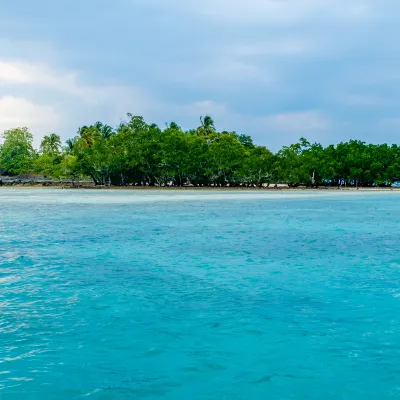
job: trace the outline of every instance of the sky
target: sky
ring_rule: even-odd
[[[64,140],[75,135],[78,127],[100,121],[115,126],[125,119],[128,112],[163,126],[173,120],[185,129],[198,127],[200,116],[211,115],[217,128],[251,135],[256,143],[276,151],[282,146],[296,142],[300,137],[326,144],[355,139],[376,143],[400,143],[400,23],[400,2],[396,0],[62,0],[0,0],[0,131],[20,126],[28,126],[34,135],[36,146],[45,134],[56,132]]]

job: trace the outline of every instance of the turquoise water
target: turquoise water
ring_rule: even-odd
[[[216,192],[153,192],[22,190],[5,189],[0,192],[0,399],[267,399],[271,400],[294,399],[399,399],[400,392],[400,193]]]

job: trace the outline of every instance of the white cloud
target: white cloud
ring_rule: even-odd
[[[294,132],[323,131],[329,128],[329,120],[318,111],[302,111],[304,112],[284,113],[262,118],[259,122],[267,129],[279,132]]]
[[[79,82],[77,73],[72,71],[67,72],[55,69],[43,63],[35,63],[23,61],[12,61],[0,60],[0,84],[7,85],[31,85],[54,90],[60,92],[78,97],[88,102],[99,102],[104,96],[104,92],[95,87],[84,85]]]
[[[60,118],[58,133],[65,139],[75,134],[77,127],[99,120],[115,125],[129,111],[161,124],[172,119],[189,129],[199,123],[199,116],[208,114],[214,118],[218,129],[235,130],[252,135],[258,143],[278,145],[295,140],[300,136],[324,135],[341,121],[354,118],[358,125],[357,116],[341,115],[344,106],[375,106],[379,99],[357,95],[367,89],[373,95],[375,84],[382,97],[384,85],[394,92],[399,82],[394,38],[383,24],[368,23],[365,19],[395,16],[397,12],[387,13],[389,0],[354,0],[348,3],[335,0],[171,0],[127,0],[130,4],[143,6],[134,9],[139,25],[133,30],[124,25],[110,33],[118,35],[119,45],[110,47],[115,38],[101,42],[105,54],[110,54],[105,63],[99,61],[99,41],[79,43],[78,32],[70,37],[51,36],[49,29],[47,43],[35,42],[34,28],[26,41],[21,33],[9,32],[10,38],[19,37],[22,41],[0,38],[0,96],[17,99],[38,110],[49,109]],[[76,26],[80,33],[95,28],[95,20]],[[132,41],[139,30],[147,33],[143,45]],[[85,71],[70,70],[65,62],[76,65],[80,62]],[[109,85],[109,77],[114,71],[113,81],[118,80],[126,84]],[[305,108],[312,111],[287,113],[283,110]],[[335,96],[355,92],[345,99]],[[139,79],[145,89],[133,83]],[[154,94],[146,89],[157,86]],[[139,18],[149,12],[152,18]],[[387,42],[387,53],[381,52]],[[317,107],[325,107],[320,111],[312,110]],[[37,131],[47,130],[46,124]],[[360,128],[351,126],[352,133]],[[371,26],[376,34],[370,36]],[[96,76],[88,75],[95,70]]]
[[[19,127],[28,127],[35,136],[35,145],[38,144],[40,137],[47,133],[57,131],[60,125],[62,118],[57,109],[47,105],[36,104],[23,98],[10,96],[0,97],[0,132],[9,129]]]
[[[130,86],[106,85],[90,85],[83,83],[78,72],[61,70],[44,63],[38,63],[23,61],[0,60],[0,87],[4,97],[0,98],[0,131],[18,126],[26,126],[31,129],[35,139],[35,145],[39,142],[42,136],[50,131],[58,131],[64,139],[73,135],[78,126],[92,123],[99,119],[117,125],[128,111],[139,114],[145,114],[157,104],[146,92],[139,88]]]
[[[12,85],[25,84],[40,85],[73,94],[80,94],[81,90],[77,83],[76,75],[73,73],[66,73],[54,70],[45,64],[17,61],[0,60],[0,84],[7,84]]]
[[[352,19],[369,18],[376,15],[377,4],[372,0],[354,0],[348,3],[342,2],[335,0],[219,0],[194,0],[184,3],[180,0],[171,0],[167,3],[160,0],[146,0],[150,4],[156,4],[161,7],[172,7],[182,12],[190,12],[207,18],[216,19],[219,21],[231,21],[237,23],[242,23],[267,22],[272,25],[294,23],[310,19]],[[133,0],[133,4],[138,4],[138,0]]]
[[[59,92],[65,95],[75,96],[88,103],[95,104],[99,104],[110,101],[113,99],[117,105],[121,100],[124,102],[133,102],[137,99],[135,106],[141,106],[146,105],[149,100],[144,92],[138,88],[107,85],[88,85],[81,82],[78,71],[66,71],[60,70],[43,63],[37,63],[21,61],[10,61],[0,60],[0,85],[31,85],[49,89]]]

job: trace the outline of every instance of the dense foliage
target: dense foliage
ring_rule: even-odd
[[[255,145],[250,137],[232,132],[217,132],[211,117],[201,118],[201,125],[196,129],[185,132],[174,121],[162,129],[154,124],[147,124],[142,117],[128,114],[128,121],[120,124],[116,129],[98,122],[93,125],[80,128],[74,138],[68,140],[63,148],[57,134],[45,136],[38,151],[32,147],[32,136],[26,127],[5,131],[0,149],[0,173],[7,175],[36,174],[49,177],[75,180],[84,177],[90,177],[96,185],[171,185],[180,186],[189,184],[197,186],[219,185],[224,186],[252,185],[260,186],[268,184],[285,183],[291,186],[305,185],[310,186],[335,185],[372,186],[387,186],[400,179],[400,146],[374,145],[354,140],[324,147],[317,143],[312,144],[302,138],[298,143],[284,147],[275,155],[265,147]]]

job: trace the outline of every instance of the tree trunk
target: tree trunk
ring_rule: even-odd
[[[93,174],[89,174],[93,181],[96,186],[99,184],[97,180],[96,179]]]

